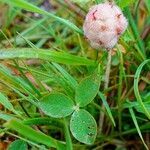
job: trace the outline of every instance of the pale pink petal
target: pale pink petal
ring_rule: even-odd
[[[102,3],[94,6],[90,9],[86,17],[83,27],[84,34],[85,36],[89,41],[92,47],[97,49],[100,48],[113,48],[117,42],[122,33],[125,31],[128,25],[128,21],[127,20],[124,16],[121,10],[117,5],[106,2],[107,3]]]

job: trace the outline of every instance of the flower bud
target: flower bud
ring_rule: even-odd
[[[86,17],[83,27],[85,37],[89,40],[92,47],[97,49],[102,48],[110,49],[114,47],[118,40],[121,35],[122,34],[123,34],[126,29],[128,25],[128,21],[127,20],[123,14],[121,10],[117,5],[110,3],[106,2],[108,3],[104,3],[93,6],[89,11]]]

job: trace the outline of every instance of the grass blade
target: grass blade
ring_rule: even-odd
[[[138,87],[139,77],[140,79],[140,74],[145,64],[146,65],[148,63],[150,63],[150,59],[146,60],[138,67],[138,68],[135,74],[134,79],[134,92],[137,100],[141,106],[141,107],[143,110],[143,111],[148,118],[150,119],[150,114],[146,107],[145,106],[140,95]]]
[[[8,4],[15,7],[20,7],[18,8],[24,9],[28,11],[31,11],[32,12],[41,14],[49,16],[62,24],[66,25],[67,26],[73,30],[80,34],[84,34],[82,33],[84,32],[75,25],[69,21],[61,18],[53,14],[41,9],[34,5],[24,0],[0,0],[0,1]]]
[[[11,111],[15,110],[14,109],[13,106],[7,98],[8,97],[4,96],[0,91],[0,103],[6,108]]]
[[[4,126],[8,128],[16,131],[20,134],[29,139],[38,143],[40,143],[46,145],[46,146],[56,148],[58,143],[58,145],[63,145],[62,143],[57,141],[51,137],[48,136],[41,132],[39,132],[26,125],[23,124],[19,121],[14,119],[12,120],[11,120],[4,124]]]
[[[54,65],[55,67],[61,74],[66,80],[67,82],[68,80],[69,86],[70,84],[73,89],[75,89],[78,84],[77,82],[66,70],[61,66],[59,64],[53,63],[53,67]]]
[[[142,51],[138,51],[143,60],[145,60],[146,56],[145,55],[145,48],[142,40],[138,31],[138,29],[135,22],[134,23],[134,19],[132,15],[131,16],[131,12],[129,8],[127,6],[126,11],[129,21],[129,22],[131,26],[131,30],[132,28],[133,34],[134,36],[137,41],[137,43],[139,47],[139,49]]]
[[[140,129],[137,122],[136,117],[132,108],[129,109],[129,110],[134,123],[138,133],[146,149],[149,150],[149,149],[144,141],[143,137],[142,136]]]
[[[124,8],[136,2],[135,0],[125,0],[127,1],[118,0],[118,3],[117,4],[122,8]]]
[[[150,15],[150,0],[145,0],[145,3],[147,7],[149,13]]]
[[[9,114],[6,114],[0,111],[0,120],[8,121],[14,118],[15,117]]]
[[[109,106],[104,95],[102,94],[104,93],[98,92],[98,94],[102,101],[105,107],[109,117],[111,120],[114,126],[116,126],[115,122],[113,117]]]
[[[16,114],[20,115],[14,108],[12,104],[10,102],[7,97],[0,92],[0,102],[4,107],[10,111],[14,112]]]
[[[41,49],[37,50],[35,50],[31,48],[22,48],[22,50],[16,49],[8,49],[0,50],[0,60],[4,59],[8,59],[23,58],[27,59],[32,58],[36,58],[45,60],[55,62],[64,64],[77,65],[86,65],[91,66],[96,64],[95,61],[91,60],[88,59],[83,57],[77,56],[72,55],[64,52],[58,52],[50,50],[51,51]]]

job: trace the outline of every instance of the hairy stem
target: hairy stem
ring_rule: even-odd
[[[104,90],[107,90],[109,85],[109,80],[111,65],[111,56],[112,50],[109,50],[108,54],[107,63],[105,75],[105,79]],[[103,128],[104,118],[104,113],[105,112],[101,111],[99,119],[99,132],[101,133]],[[103,104],[102,103],[102,108],[104,111],[105,108]]]

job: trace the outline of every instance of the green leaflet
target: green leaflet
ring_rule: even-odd
[[[74,110],[74,105],[73,101],[66,96],[60,93],[54,93],[52,94],[51,94],[42,98],[39,103],[39,107],[46,115],[56,118],[62,118],[67,116],[71,114]]]
[[[90,103],[95,97],[97,94],[99,90],[100,82],[100,76],[98,75],[94,75],[90,76],[82,80],[79,84],[76,89],[76,93],[75,98],[77,105],[80,105],[78,106],[83,107]]]
[[[16,140],[12,142],[9,146],[7,150],[27,150],[28,148],[27,147],[27,143],[21,140]]]
[[[81,110],[83,109],[76,111],[75,111],[72,116],[71,118],[70,125],[70,129],[74,137],[79,141],[86,144],[93,144],[95,140],[97,133],[97,127],[96,122],[92,115],[88,112],[85,110]]]

